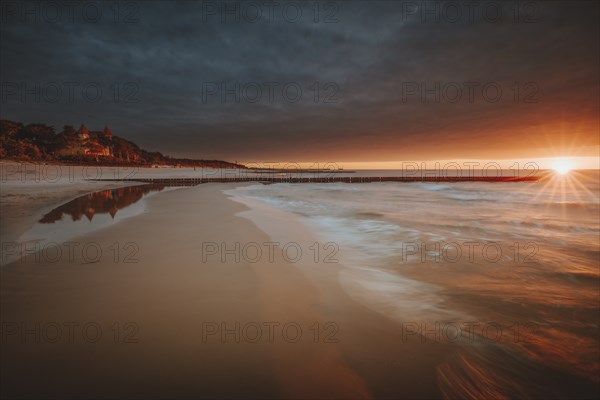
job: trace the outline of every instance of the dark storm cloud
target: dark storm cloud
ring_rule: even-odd
[[[3,3],[0,72],[3,87],[2,118],[61,125],[84,123],[99,130],[106,121],[116,133],[147,147],[175,155],[246,160],[387,160],[424,157],[475,157],[523,143],[523,131],[531,132],[526,146],[535,146],[535,136],[548,131],[547,125],[566,118],[586,127],[581,140],[584,145],[597,144],[598,139],[589,133],[589,123],[598,117],[598,7],[595,2],[533,2],[534,8],[503,2],[502,17],[496,18],[495,3],[485,2],[471,9],[457,3],[462,16],[456,23],[449,2],[308,2],[298,3],[271,2],[274,14],[261,2],[251,3],[262,7],[262,19],[252,24],[253,11],[243,2],[123,2],[115,19],[114,2],[91,3],[103,12],[96,22],[77,7],[71,21],[60,1],[64,16],[57,22],[50,21],[39,2]],[[102,89],[102,97],[96,102],[87,101],[76,88],[74,102],[64,93],[55,104],[43,97],[38,103],[31,93],[22,98],[16,84],[32,88],[57,84],[65,90],[69,82],[81,84],[97,83]],[[443,96],[438,104],[431,94],[423,104],[419,95],[406,96],[411,82],[433,88],[436,82],[460,86],[467,81],[479,83],[472,103],[465,92],[455,104]],[[238,103],[228,94],[223,104],[215,85],[224,82],[228,88],[251,83]],[[491,102],[481,96],[481,86],[491,81],[503,90],[501,101]],[[291,83],[303,90],[300,100],[294,103],[282,96],[282,86]],[[301,4],[302,16],[294,23],[296,6]],[[256,85],[263,91],[258,101],[253,103]],[[276,84],[273,101],[269,101],[269,85]],[[524,103],[525,96],[534,92],[535,103]],[[314,98],[316,86],[319,90],[318,103]]]

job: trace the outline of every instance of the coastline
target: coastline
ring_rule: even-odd
[[[301,237],[303,231],[309,231],[308,236],[323,242],[330,240],[338,242],[340,264],[323,265],[310,271],[316,285],[328,282],[335,282],[323,287],[322,294],[340,286],[347,296],[373,313],[395,322],[396,339],[404,341],[405,328],[418,324],[423,341],[444,337],[443,341],[456,345],[447,352],[440,345],[438,354],[427,354],[426,350],[437,345],[429,341],[425,347],[416,342],[416,358],[436,365],[437,384],[445,397],[452,398],[477,393],[477,397],[552,397],[552,393],[560,393],[559,397],[576,392],[582,397],[597,390],[597,364],[594,360],[597,350],[595,338],[563,328],[559,332],[554,324],[536,326],[534,321],[544,321],[533,310],[544,307],[542,298],[551,294],[548,277],[542,276],[552,262],[552,254],[539,253],[538,267],[521,263],[491,262],[487,259],[458,263],[445,259],[427,264],[420,259],[405,260],[389,251],[404,241],[417,241],[410,234],[421,232],[447,242],[477,238],[477,233],[470,235],[468,229],[463,229],[462,221],[444,221],[442,217],[456,210],[456,199],[473,198],[472,186],[417,187],[405,186],[386,195],[385,186],[378,187],[380,196],[369,205],[370,191],[364,190],[359,196],[351,186],[333,185],[304,189],[294,185],[248,187],[228,192],[251,209],[240,214],[253,221],[273,238],[288,238]],[[521,293],[518,288],[504,292],[490,284],[501,285],[503,275],[531,274],[537,271],[547,283],[546,292],[534,291]],[[410,211],[392,213],[398,203],[414,209],[429,210],[425,198],[448,207],[437,211],[443,215],[436,220],[447,224],[441,233],[421,220],[415,220]],[[533,364],[538,369],[561,377],[550,386],[541,375],[532,375],[529,371]],[[588,286],[586,296],[590,300],[581,306],[581,312],[593,310],[596,291]],[[509,240],[500,228],[493,239],[499,243]],[[500,338],[489,339],[489,326],[502,332]],[[445,328],[460,326],[457,336],[451,338]],[[384,337],[377,335],[367,343],[371,347]],[[495,192],[481,191],[482,203]],[[390,237],[398,227],[404,230],[391,241]],[[558,313],[554,316],[568,321],[570,316]],[[370,256],[383,254],[389,257],[374,260]],[[404,355],[409,356],[414,348],[403,349]],[[485,270],[492,271],[493,278],[486,277]],[[569,337],[571,341],[558,340],[560,336]],[[574,369],[578,362],[587,367]],[[485,374],[493,375],[493,379],[485,380]],[[437,356],[444,353],[448,356],[441,360]],[[543,355],[552,350],[552,358]],[[511,382],[510,386],[504,386],[499,382]],[[447,233],[454,234],[452,238],[443,237]],[[373,354],[364,354],[362,359],[369,358]],[[585,298],[582,286],[579,296]],[[406,397],[421,397],[418,393]],[[480,290],[469,290],[469,285]],[[478,286],[477,279],[485,282]],[[550,242],[549,249],[557,245]],[[381,251],[369,253],[374,248]]]
[[[443,345],[417,349],[399,341],[399,326],[352,301],[339,286],[336,275],[339,264],[318,264],[308,257],[294,263],[282,258],[282,247],[274,246],[274,259],[263,257],[256,262],[237,261],[230,255],[223,261],[218,255],[202,262],[202,243],[224,243],[230,250],[237,243],[296,242],[303,248],[316,240],[305,231],[297,230],[295,236],[271,238],[251,221],[237,215],[249,212],[248,208],[227,198],[223,191],[234,188],[237,184],[210,184],[164,192],[147,199],[147,212],[76,238],[78,243],[95,243],[104,250],[115,244],[136,243],[138,263],[124,263],[122,257],[115,261],[111,252],[94,262],[89,262],[77,251],[69,261],[41,264],[32,257],[5,265],[1,271],[1,307],[3,324],[24,324],[23,329],[57,323],[65,333],[64,323],[95,324],[103,328],[103,336],[98,342],[58,340],[20,343],[19,337],[7,336],[2,359],[2,396],[79,397],[184,397],[193,392],[207,397],[328,398],[370,398],[402,392],[422,397],[439,397],[432,358],[440,360],[445,354]],[[46,191],[37,204],[11,223],[22,229],[57,202],[103,186],[71,184],[67,190]],[[113,342],[114,325],[131,327],[136,326],[134,343]],[[257,343],[249,340],[250,330],[257,325],[261,327],[263,333]],[[36,387],[26,386],[27,376],[46,376]],[[408,356],[413,359],[428,354],[417,366],[399,359]],[[84,390],[99,381],[107,383],[92,394]],[[77,367],[92,362],[95,370],[83,373]],[[429,376],[434,380],[423,386],[417,376]],[[13,212],[25,203],[22,199],[6,211]],[[75,384],[69,377],[76,372],[82,378]],[[297,342],[293,336],[297,325],[302,331]],[[274,330],[273,342],[267,327]],[[283,336],[281,330],[285,325],[289,328]],[[211,333],[215,326],[221,332]]]
[[[436,327],[439,321],[503,320],[502,310],[477,314],[483,299],[466,300],[466,294],[449,287],[440,292],[445,276],[425,271],[423,264],[403,265],[403,274],[387,274],[395,268],[372,269],[358,257],[367,243],[345,241],[356,227],[341,225],[331,231],[291,211],[243,194],[247,188],[260,183],[239,182],[168,188],[141,200],[142,210],[108,225],[90,224],[91,230],[74,236],[75,254],[64,251],[59,261],[41,262],[35,258],[41,251],[1,267],[0,305],[2,313],[2,395],[33,397],[121,397],[180,398],[200,393],[207,397],[314,398],[396,398],[400,392],[406,398],[457,397],[466,392],[501,396],[501,388],[493,385],[473,387],[467,377],[486,373],[505,361],[507,370],[515,367],[504,347],[494,343],[437,341],[423,328],[413,331],[416,322]],[[2,181],[2,228],[14,237],[22,234],[50,209],[74,197],[98,190],[144,184],[140,182],[98,182],[74,178],[70,170],[65,179],[48,182],[15,179]],[[91,341],[79,330],[73,343],[70,338],[73,323],[76,330],[91,324],[102,330],[100,341]],[[568,387],[593,390],[588,381],[564,374]],[[48,375],[38,388],[29,388],[26,382],[32,371],[37,376]],[[94,259],[80,250],[89,244],[101,250],[102,257]],[[439,196],[455,196],[448,187],[424,187]],[[108,385],[94,394],[84,391],[100,379]],[[511,393],[522,393],[520,376],[512,376]],[[295,201],[307,200],[297,192],[275,194],[289,196]],[[339,253],[325,247],[331,240],[340,242]],[[546,394],[556,389],[530,385],[538,393]],[[156,170],[147,170],[140,177],[165,176]],[[192,177],[200,172],[182,169],[178,176]],[[82,383],[73,386],[68,376],[82,376]],[[402,185],[403,197],[419,187]],[[93,371],[79,372],[77,365],[94,365]],[[446,310],[463,310],[473,315],[448,314]],[[568,346],[561,350],[559,361],[572,352]],[[493,382],[504,382],[508,377],[497,374]],[[407,214],[400,221],[415,224]],[[595,344],[585,343],[592,355]],[[277,190],[302,189],[296,185]],[[96,209],[109,219],[106,209]],[[58,341],[51,337],[60,328]],[[362,214],[363,218],[374,218],[375,214]]]
[[[80,196],[97,191],[139,185],[144,183],[133,181],[126,182],[120,181],[98,180],[93,179],[125,177],[135,177],[146,178],[167,175],[175,177],[185,177],[203,175],[213,176],[220,170],[211,168],[200,169],[188,168],[146,168],[139,166],[104,166],[51,163],[18,162],[10,160],[0,160],[0,185],[2,189],[0,196],[0,242],[16,242],[20,236],[35,224],[38,218],[54,208]]]

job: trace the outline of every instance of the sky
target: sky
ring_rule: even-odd
[[[0,44],[1,118],[30,123],[48,123],[60,130],[66,124],[100,130],[107,124],[113,132],[145,148],[173,156],[248,162],[336,162],[349,165],[390,165],[405,160],[538,160],[566,155],[597,165],[599,153],[600,18],[598,2],[550,1],[524,2],[360,1],[288,2],[267,0],[244,2],[188,1],[62,2],[1,2]]]

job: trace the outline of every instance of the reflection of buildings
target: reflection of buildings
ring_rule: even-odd
[[[90,222],[96,214],[100,214],[109,213],[113,219],[119,210],[126,207],[138,201],[146,194],[153,191],[161,191],[165,186],[149,184],[102,191],[82,196],[54,209],[44,216],[39,222],[42,223],[53,223],[62,219],[64,213],[71,216],[72,221],[80,220],[84,214]]]

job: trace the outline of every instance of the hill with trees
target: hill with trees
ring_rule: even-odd
[[[163,155],[159,152],[150,152],[142,149],[134,143],[118,136],[113,135],[111,131],[107,126],[101,131],[90,131],[82,124],[77,131],[71,125],[65,125],[61,131],[56,134],[55,127],[37,123],[25,125],[19,122],[7,120],[0,120],[0,158],[20,161],[43,162],[59,162],[77,164],[158,166],[156,165],[223,168],[245,168],[245,166],[220,160],[202,160],[175,158]]]

